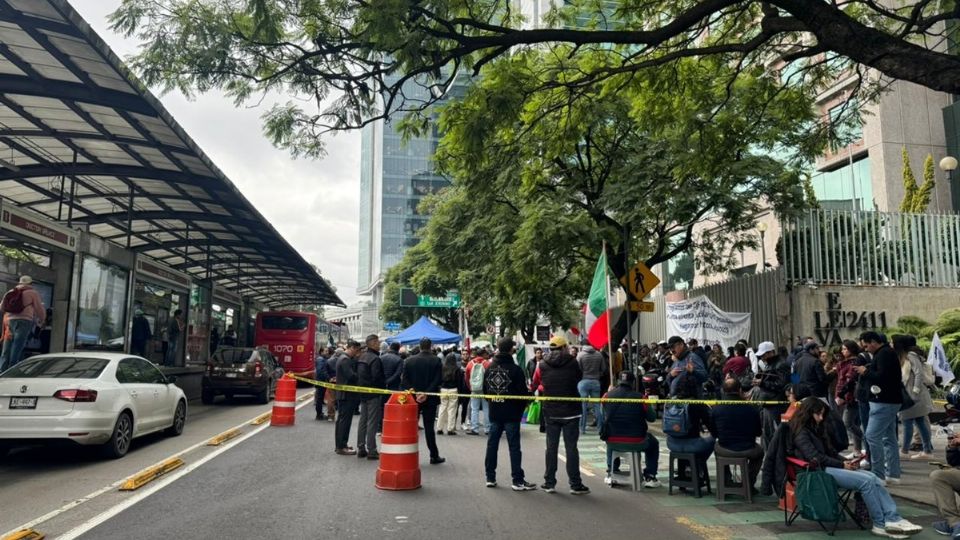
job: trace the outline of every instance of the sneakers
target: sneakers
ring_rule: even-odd
[[[905,540],[909,538],[909,536],[901,534],[894,533],[888,531],[883,528],[874,526],[871,530],[871,533],[876,536],[891,538],[901,540]]]
[[[607,486],[614,487],[619,485],[619,482],[611,476],[612,475],[607,474],[604,481]]]
[[[661,482],[655,477],[644,477],[643,486],[644,488],[651,489],[662,487]]]
[[[446,462],[445,458],[441,457],[437,456],[439,457],[431,457],[429,461],[430,465],[438,465]]]
[[[590,493],[590,489],[584,485],[580,484],[581,485],[571,487],[569,491],[571,495],[585,495]]]
[[[859,469],[861,470],[868,471],[871,469],[871,465],[869,460],[865,458],[866,459],[862,459],[859,463]]]
[[[444,433],[445,432],[441,429],[440,429],[435,432],[439,435],[443,435]]]
[[[469,429],[465,431],[466,434],[471,435],[477,436],[481,434],[475,430],[471,429]]]
[[[922,531],[922,527],[901,518],[899,521],[893,522],[887,522],[884,527],[886,531],[898,534],[905,534],[909,535],[918,533]]]
[[[912,455],[910,457],[911,460],[930,460],[934,458],[934,455],[931,453],[924,452],[920,452]]]
[[[485,486],[488,488],[493,488],[497,487],[497,482],[494,480],[488,480],[487,482],[486,480]]]
[[[886,484],[889,485],[900,485],[901,483],[901,479],[899,478],[887,477],[886,480]]]
[[[511,484],[511,489],[515,491],[530,491],[536,489],[536,484],[525,481],[521,481],[519,482],[515,482]]]
[[[339,455],[354,455],[358,452],[349,447],[345,448],[337,449],[336,448],[335,453]]]
[[[556,492],[556,489],[554,485],[549,485],[551,484],[543,483],[545,484],[541,484],[540,488],[543,492],[547,493],[551,493],[551,494]]]
[[[942,520],[932,523],[932,529],[939,534],[946,536],[952,536],[953,532],[953,526],[952,528],[946,520]]]

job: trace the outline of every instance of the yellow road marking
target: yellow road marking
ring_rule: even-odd
[[[239,429],[234,428],[224,432],[212,438],[207,442],[207,446],[218,446],[225,442],[234,438],[240,435],[241,433]]]
[[[122,491],[130,491],[135,490],[160,477],[184,465],[184,461],[178,457],[164,461],[157,465],[148,468],[135,475],[128,478],[119,488]]]
[[[23,529],[5,536],[1,540],[41,540],[45,538],[45,535],[33,529]]]
[[[709,526],[700,524],[687,517],[682,516],[675,518],[678,523],[687,527],[696,534],[708,540],[730,540],[732,537],[732,531],[729,527],[723,526]]]
[[[271,412],[267,412],[255,418],[248,423],[251,425],[260,425],[270,420],[272,414]]]

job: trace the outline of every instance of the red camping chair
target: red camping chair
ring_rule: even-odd
[[[790,526],[800,514],[795,495],[796,484],[799,472],[815,470],[815,464],[793,457],[788,456],[786,466],[784,479],[783,496],[780,500],[780,506],[784,511],[785,526]],[[861,530],[865,529],[863,524],[847,504],[857,491],[850,489],[841,489],[838,493],[838,502],[843,512],[853,520]],[[832,528],[828,529],[823,522],[817,522],[829,535],[833,536],[839,524],[839,520],[832,524]]]

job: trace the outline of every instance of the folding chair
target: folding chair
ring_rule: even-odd
[[[799,472],[808,472],[814,470],[813,464],[798,458],[788,456],[787,459],[781,503],[784,510],[785,525],[790,526],[800,514],[800,510],[796,500],[795,491]],[[842,511],[836,521],[832,522],[832,528],[828,529],[826,524],[821,521],[816,521],[830,536],[834,535],[843,516],[845,513],[862,530],[866,529],[854,512],[849,507],[848,503],[855,494],[855,490],[841,488],[838,492],[838,503]]]

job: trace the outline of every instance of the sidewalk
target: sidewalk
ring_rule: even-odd
[[[665,485],[658,489],[644,489],[637,493],[643,496],[637,500],[652,500],[664,511],[675,513],[676,522],[684,525],[702,537],[714,540],[763,539],[784,538],[791,540],[823,539],[828,537],[816,523],[799,519],[787,528],[784,523],[784,514],[777,506],[777,499],[773,496],[756,496],[750,504],[734,496],[721,503],[716,498],[716,478],[715,461],[710,459],[712,492],[699,499],[676,491],[673,496],[667,496],[667,476],[669,451],[658,425],[651,425],[651,431],[660,441],[659,479]],[[904,460],[902,484],[889,490],[898,499],[898,509],[904,517],[925,527],[924,531],[910,538],[918,540],[940,538],[929,525],[938,519],[927,475],[932,468],[925,462]],[[578,444],[584,481],[592,490],[610,490],[603,483],[606,467],[605,443],[600,441],[595,428],[581,436]],[[868,530],[858,530],[850,521],[841,523],[836,534],[836,538],[874,538]],[[630,476],[615,477],[627,485],[615,489],[625,496],[635,496],[629,485]],[[537,427],[524,424],[523,429],[532,435],[543,438]],[[935,437],[934,443],[940,455],[945,444],[945,437]],[[629,470],[629,460],[622,460],[621,469]],[[560,482],[565,482],[561,464]]]

